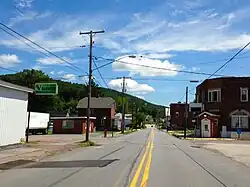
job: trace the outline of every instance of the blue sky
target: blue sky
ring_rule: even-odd
[[[65,59],[81,69],[70,68],[63,62],[54,57],[47,57],[16,39],[0,30],[0,67],[6,68],[18,71],[27,68],[40,69],[52,77],[68,81],[82,83],[86,82],[86,77],[78,77],[86,74],[83,70],[88,71],[89,36],[79,36],[79,31],[100,30],[104,29],[106,33],[94,35],[94,41],[93,56],[102,57],[95,60],[98,66],[108,62],[101,58],[120,59],[120,61],[143,65],[141,66],[121,63],[116,60],[112,65],[99,69],[110,88],[121,90],[121,80],[116,78],[122,76],[129,76],[133,78],[126,80],[127,92],[154,103],[166,105],[172,102],[178,102],[185,92],[185,87],[190,86],[190,100],[193,99],[197,83],[189,83],[189,80],[203,80],[209,76],[176,72],[180,70],[188,71],[212,73],[217,69],[240,48],[250,41],[250,29],[249,20],[250,2],[246,0],[164,0],[137,0],[133,1],[123,0],[97,0],[93,1],[73,0],[2,0],[0,8],[1,22],[23,34],[32,40]],[[250,67],[248,63],[250,55],[248,48],[227,66],[217,73],[228,76],[249,76]],[[100,85],[105,86],[97,71],[93,72]],[[155,69],[142,67],[146,65],[170,70]],[[11,73],[4,69],[0,69],[0,74]],[[136,58],[129,58],[128,55],[136,55]],[[87,46],[79,48],[82,44]]]

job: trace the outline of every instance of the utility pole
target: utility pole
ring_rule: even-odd
[[[136,130],[138,127],[137,128],[138,120],[138,109],[136,104],[135,106],[135,110],[136,114],[135,112],[136,118],[135,122],[136,126]]]
[[[102,33],[104,33],[104,30],[98,31],[91,31],[93,30],[86,32],[80,32],[80,35],[83,35],[88,34],[90,37],[90,43],[89,60],[89,73],[88,90],[88,95],[87,112],[87,120],[86,137],[86,141],[89,141],[89,134],[90,118],[91,112],[90,108],[91,102],[91,92],[92,76],[92,56],[93,40],[93,34]]]
[[[184,130],[184,140],[186,137],[186,133],[188,122],[188,85],[186,88],[186,94],[185,109],[185,115]]]
[[[125,77],[123,77],[122,88],[122,130],[121,128],[122,132],[123,133],[124,133],[125,123],[125,101],[124,103],[125,95],[125,90],[126,92],[125,87]]]
[[[135,102],[133,100],[132,109],[132,126],[131,126],[133,130],[134,125],[135,113],[134,115],[135,110],[134,112],[135,104]]]
[[[125,96],[126,88],[125,90],[126,83],[126,79],[130,79],[132,77],[128,77],[122,76],[124,77],[119,77],[116,79],[122,79],[122,121],[121,128],[121,132],[124,133],[125,125],[125,104],[124,99],[125,101]]]

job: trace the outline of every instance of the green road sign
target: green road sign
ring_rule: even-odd
[[[58,94],[58,87],[57,83],[36,83],[35,86],[35,91],[36,95],[54,95]]]

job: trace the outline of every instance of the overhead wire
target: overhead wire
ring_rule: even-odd
[[[119,60],[106,58],[102,57],[96,57],[97,59],[99,58],[105,60],[111,60],[111,61],[96,68],[94,69],[99,69],[111,64],[114,62],[119,62],[125,64],[133,65],[138,66],[149,68],[161,70],[171,71],[178,72],[193,74],[202,75],[211,75],[210,73],[200,72],[191,71],[183,70],[179,70],[167,68],[163,68],[159,67],[151,66],[140,64],[132,63]],[[217,76],[224,76],[222,75],[214,75]]]
[[[231,57],[232,58],[227,59],[225,63],[221,66],[213,73],[210,75],[204,80],[203,81],[203,82],[208,79],[214,76],[215,76],[215,74],[225,67],[234,59],[246,48],[250,45],[250,42],[249,42],[245,45]],[[182,101],[186,93],[181,97],[181,100],[179,101]],[[193,89],[188,90],[190,91]]]
[[[25,36],[21,34],[4,24],[0,22],[0,25],[14,33],[20,37],[28,41],[39,48],[47,52],[48,54],[44,53],[42,54],[46,54],[47,57],[48,55],[49,54],[57,58],[69,65],[71,65],[66,67],[70,67],[71,66],[77,68],[75,69],[79,71],[80,70],[81,70],[88,74],[86,71],[75,65],[61,57],[52,52],[45,48],[35,42],[31,40]],[[2,28],[3,31],[7,31],[6,30]],[[32,47],[32,48],[37,50],[36,48]],[[21,39],[20,41],[22,41]]]
[[[102,80],[107,87],[108,89],[109,87],[102,75],[100,71],[97,67],[97,65],[95,61],[95,59],[93,59],[94,66],[96,67],[99,74]]]
[[[221,66],[212,74],[210,75],[209,76],[207,79],[211,78],[213,76],[224,67],[228,64],[237,56],[247,47],[250,45],[250,42],[249,42],[244,46],[235,54],[229,59]]]
[[[12,72],[17,73],[18,73],[18,71],[7,68],[0,66],[0,70],[1,69]]]

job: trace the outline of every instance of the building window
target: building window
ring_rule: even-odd
[[[63,120],[62,124],[62,128],[65,129],[73,129],[74,127],[74,120]]]
[[[238,112],[234,112],[231,116],[231,128],[242,128],[244,129],[249,128],[249,116],[247,112],[243,111],[236,111]]]
[[[179,116],[179,112],[176,112],[176,118],[180,117]]]
[[[215,89],[217,90],[208,90],[208,102],[220,102],[221,100],[221,93],[220,89]]]
[[[204,131],[209,131],[207,123],[204,128]]]
[[[241,102],[247,102],[248,100],[248,88],[240,88],[240,98]]]

